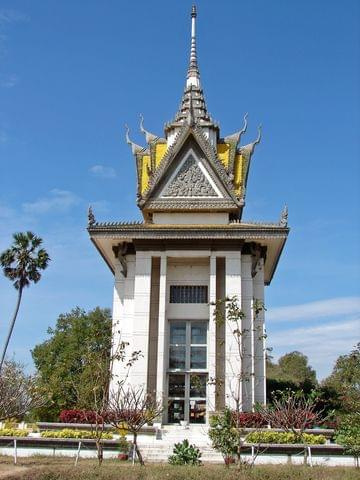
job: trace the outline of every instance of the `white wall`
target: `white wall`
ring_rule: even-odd
[[[183,213],[177,212],[172,213],[158,212],[160,213],[153,212],[153,224],[165,224],[196,225],[227,225],[229,222],[229,214],[225,212],[209,213]]]

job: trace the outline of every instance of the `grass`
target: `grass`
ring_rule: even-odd
[[[360,471],[350,467],[313,467],[284,465],[278,466],[273,465],[263,466],[257,466],[252,469],[240,470],[236,467],[226,468],[222,465],[207,465],[200,467],[188,467],[149,464],[144,467],[137,466],[133,467],[129,464],[113,460],[105,460],[102,467],[98,467],[96,460],[80,459],[77,468],[73,464],[74,460],[67,457],[39,457],[19,458],[17,467],[12,465],[12,458],[2,456],[0,460],[0,477],[9,480],[160,480],[164,479],[169,480],[291,480],[360,480]]]

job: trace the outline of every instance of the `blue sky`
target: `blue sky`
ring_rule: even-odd
[[[190,1],[167,1],[67,0],[59,1],[1,0],[0,11],[0,251],[10,245],[12,232],[30,229],[42,236],[53,261],[39,283],[26,291],[8,353],[31,366],[30,349],[45,338],[47,327],[54,324],[58,315],[78,305],[86,309],[100,306],[111,307],[113,276],[90,242],[85,229],[87,205],[91,203],[99,220],[141,219],[135,203],[135,164],[124,138],[124,123],[129,123],[134,140],[144,143],[138,128],[139,114],[144,113],[146,129],[162,135],[163,125],[175,114],[183,91],[189,51]],[[245,142],[254,140],[258,123],[263,124],[263,139],[254,156],[249,179],[244,220],[277,220],[284,203],[288,203],[291,233],[273,282],[266,292],[268,342],[276,358],[283,353],[297,349],[307,354],[320,379],[329,373],[337,356],[348,352],[360,337],[359,246],[359,82],[359,1],[322,0],[224,0],[220,2],[198,1],[198,51],[202,83],[210,112],[220,123],[223,136],[240,128],[244,113],[249,111],[249,126]],[[0,277],[0,342],[4,339],[17,294],[9,281]]]

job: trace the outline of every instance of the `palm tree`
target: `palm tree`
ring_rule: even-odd
[[[0,263],[5,276],[12,281],[15,288],[18,292],[18,296],[15,311],[12,319],[2,355],[0,363],[0,374],[3,363],[19,309],[24,287],[28,287],[31,282],[37,283],[41,277],[40,270],[44,270],[48,265],[50,258],[45,249],[39,248],[42,243],[42,239],[31,232],[25,232],[15,233],[13,236],[14,242],[11,247],[4,251],[0,256]]]

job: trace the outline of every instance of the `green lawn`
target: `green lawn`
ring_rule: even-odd
[[[0,457],[0,479],[19,480],[156,480],[173,480],[274,480],[360,480],[360,471],[353,468],[331,467],[316,467],[312,468],[304,466],[257,466],[252,469],[244,469],[239,471],[236,467],[226,468],[222,465],[207,465],[200,467],[185,467],[150,464],[144,467],[137,466],[133,467],[128,463],[111,460],[105,460],[103,464],[99,469],[95,460],[80,460],[78,466],[74,468],[73,459],[62,457],[41,457],[19,458],[17,466],[12,466],[12,457]]]

